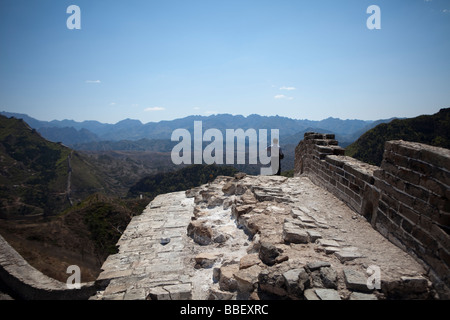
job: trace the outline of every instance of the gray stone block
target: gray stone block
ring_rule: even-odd
[[[294,225],[289,223],[285,223],[284,225],[283,232],[283,240],[288,243],[305,244],[309,243],[310,241],[309,234],[304,230]]]
[[[307,300],[320,300],[320,298],[316,295],[315,290],[316,289],[308,289],[304,291],[304,298]]]
[[[363,273],[356,271],[355,270],[346,268],[346,269],[342,270],[344,271],[344,278],[346,286],[349,290],[352,290],[364,292],[373,292],[367,286],[367,278]]]
[[[342,250],[334,253],[336,256],[342,263],[347,261],[351,261],[358,258],[362,258],[364,256],[359,253],[360,252],[352,251],[348,251]]]
[[[315,289],[315,292],[318,297],[322,300],[341,300],[341,298],[337,290],[331,289]]]
[[[378,300],[376,296],[373,294],[369,294],[357,292],[353,292],[350,296],[350,300]]]
[[[313,271],[317,270],[323,267],[329,267],[332,265],[328,262],[320,261],[317,261],[309,263],[306,266],[308,270],[312,272]]]

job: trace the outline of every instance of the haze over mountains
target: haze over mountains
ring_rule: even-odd
[[[193,134],[194,126],[194,121],[202,121],[204,130],[211,128],[219,129],[223,134],[228,129],[280,129],[280,141],[283,145],[292,144],[297,144],[303,137],[304,132],[315,131],[335,133],[341,145],[345,146],[356,140],[363,133],[380,123],[390,122],[392,119],[374,121],[354,120],[343,120],[335,118],[329,118],[319,121],[290,119],[285,117],[252,115],[246,116],[224,114],[208,116],[191,116],[170,121],[151,122],[144,124],[138,120],[126,119],[114,124],[108,124],[95,121],[88,121],[78,122],[71,120],[40,121],[27,115],[7,112],[0,113],[8,117],[21,118],[40,133],[43,137],[51,141],[60,142],[79,150],[141,150],[167,152],[171,150],[173,143],[167,143],[175,129],[184,128]],[[165,140],[164,143],[154,141],[156,140]],[[128,143],[116,143],[119,141],[127,141]]]

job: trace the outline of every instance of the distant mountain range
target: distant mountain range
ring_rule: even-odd
[[[78,122],[71,120],[65,120],[41,121],[24,114],[5,112],[0,112],[4,116],[22,119],[41,134],[45,138],[54,142],[61,142],[66,145],[79,150],[138,150],[166,152],[174,144],[167,144],[174,130],[180,128],[186,129],[192,133],[194,129],[194,121],[202,121],[204,130],[211,128],[219,129],[224,133],[226,129],[280,129],[280,142],[285,145],[290,144],[296,144],[303,139],[304,132],[311,131],[318,131],[326,133],[335,133],[341,145],[345,146],[356,140],[359,136],[379,123],[389,122],[393,119],[373,121],[353,120],[343,120],[331,117],[320,121],[304,120],[298,120],[285,117],[252,115],[246,117],[238,115],[223,114],[208,116],[191,116],[170,121],[151,122],[144,124],[138,120],[126,119],[114,124],[107,124],[96,121],[88,121]],[[123,143],[117,144],[118,140]]]

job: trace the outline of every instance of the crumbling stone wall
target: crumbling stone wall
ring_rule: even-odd
[[[366,218],[376,230],[399,247],[411,254],[428,268],[430,276],[442,298],[450,299],[450,235],[450,150],[417,143],[401,141],[391,141],[386,143],[383,161],[380,167],[373,166],[344,155],[345,150],[339,146],[333,134],[306,133],[304,138],[295,149],[295,175],[305,174],[315,183],[323,187],[345,203],[353,210]]]
[[[15,251],[1,235],[0,237],[0,281],[11,290],[15,298],[27,300],[84,300],[89,298],[96,290],[93,282],[81,284],[81,289],[69,289],[66,284],[46,276],[27,263],[20,254]]]

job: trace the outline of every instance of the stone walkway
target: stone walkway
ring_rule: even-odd
[[[355,213],[335,197],[313,183],[306,177],[295,178],[252,176],[240,176],[235,178],[219,177],[212,183],[188,191],[161,195],[156,198],[141,215],[134,218],[119,241],[119,253],[109,257],[102,267],[103,271],[96,282],[105,288],[91,299],[301,299],[344,300],[433,298],[433,291],[424,268],[415,260],[375,231],[365,219]],[[366,280],[375,270],[379,271],[380,289],[368,289]]]
[[[186,234],[186,228],[191,218],[193,210],[193,199],[186,199],[185,191],[157,196],[148,206],[141,215],[134,217],[118,242],[119,253],[108,257],[102,267],[103,272],[98,276],[97,283],[106,288],[91,299],[111,299],[140,300],[145,299],[151,295],[157,295],[159,299],[192,299],[192,284],[187,265],[190,259],[189,239]]]

